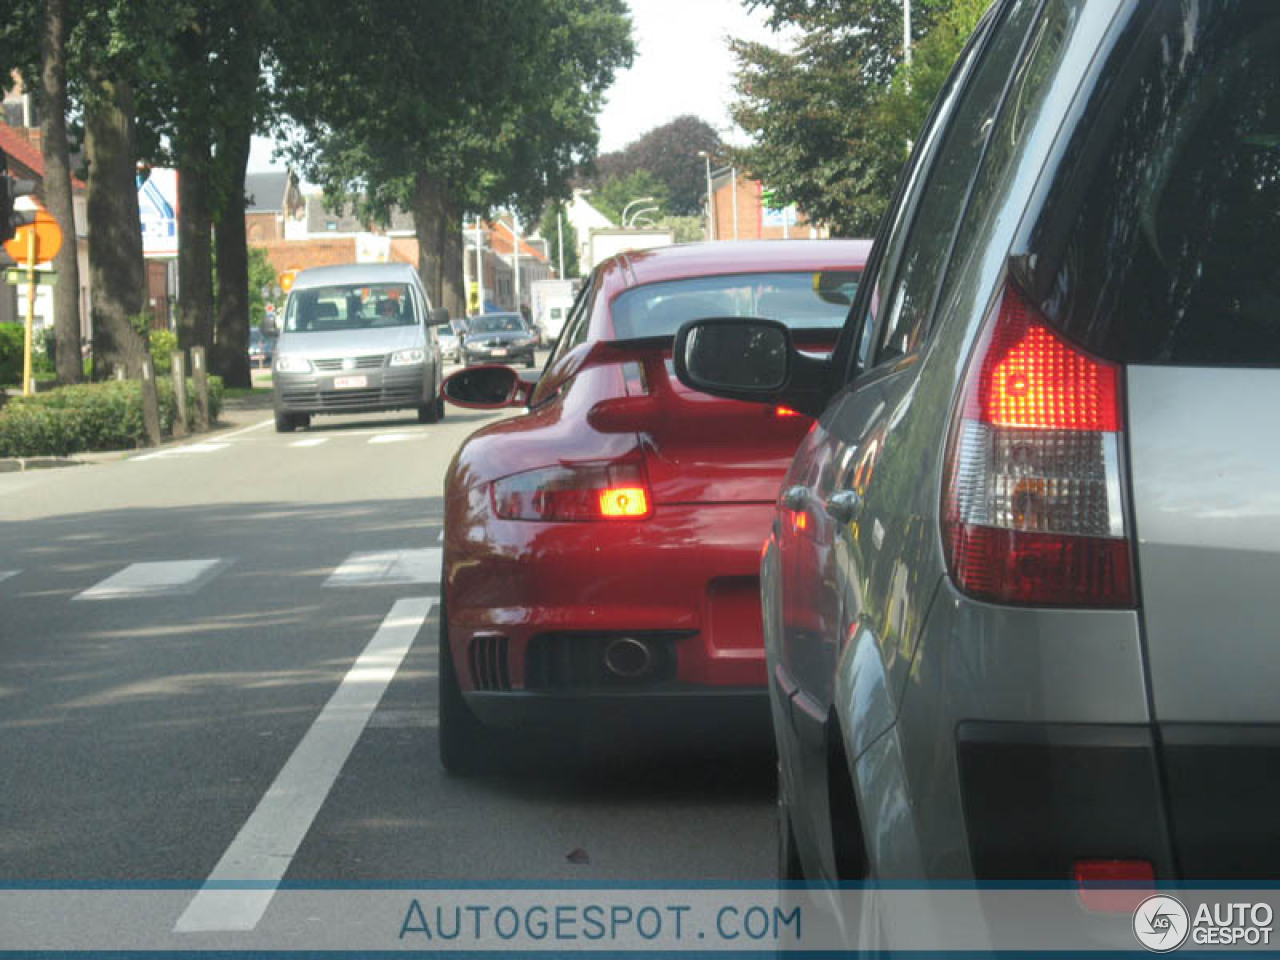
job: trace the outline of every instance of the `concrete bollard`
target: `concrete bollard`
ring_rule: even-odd
[[[208,431],[210,425],[209,414],[209,399],[205,349],[199,346],[191,348],[192,370],[192,375],[195,391],[195,403],[194,432],[200,432]]]
[[[158,446],[161,441],[161,430],[158,399],[154,367],[152,359],[148,357],[141,362],[141,385],[143,418],[146,446]]]
[[[172,377],[176,410],[173,428],[173,437],[186,437],[189,431],[188,416],[188,408],[184,357],[181,351],[174,351],[171,356]]]

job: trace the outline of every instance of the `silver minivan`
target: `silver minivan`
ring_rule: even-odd
[[[1274,420],[1280,398],[1280,5],[1270,0],[997,0],[969,45],[920,136],[833,356],[817,359],[794,348],[785,327],[763,320],[699,320],[682,328],[674,348],[678,375],[693,389],[792,408],[818,417],[783,483],[762,563],[763,620],[779,759],[779,867],[783,878],[821,884],[1047,883],[1083,892],[1114,886],[1272,880],[1280,860],[1275,800],[1280,786],[1280,505]],[[887,940],[911,926],[883,917]]]
[[[285,433],[309,424],[312,414],[416,409],[419,422],[432,423],[444,416],[439,390],[443,369],[436,328],[449,321],[446,309],[433,310],[416,270],[406,263],[356,264],[309,269],[298,273],[287,302],[273,367],[273,389],[276,431]]]

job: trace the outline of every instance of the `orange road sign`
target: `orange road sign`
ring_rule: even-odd
[[[34,222],[18,227],[13,238],[4,244],[5,251],[17,262],[27,263],[29,255],[29,234],[34,232],[36,240],[35,262],[40,263],[51,261],[60,251],[62,244],[62,232],[56,220],[46,211],[42,209],[36,212]]]

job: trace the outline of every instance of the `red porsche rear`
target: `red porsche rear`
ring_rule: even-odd
[[[619,257],[597,269],[576,305],[526,414],[486,427],[465,442],[447,476],[442,630],[441,745],[445,764],[469,751],[480,734],[479,722],[512,727],[548,722],[683,726],[692,722],[767,731],[768,717],[758,579],[759,556],[784,472],[812,420],[791,411],[710,397],[679,385],[671,369],[670,339],[682,322],[702,316],[771,316],[788,321],[815,351],[832,349],[868,249],[864,242],[833,242],[676,247]]]

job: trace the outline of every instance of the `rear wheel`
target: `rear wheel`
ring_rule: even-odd
[[[281,433],[293,432],[297,425],[292,415],[280,412],[276,412],[274,417],[275,421],[275,428],[276,432]]]
[[[438,692],[438,742],[440,763],[447,772],[454,775],[466,775],[480,772],[495,762],[496,739],[472,713],[463,699],[449,643],[447,610],[444,595],[444,581],[442,576],[442,589],[439,613]]]

